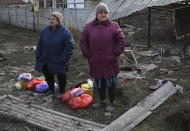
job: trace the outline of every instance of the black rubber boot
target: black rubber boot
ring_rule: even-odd
[[[106,106],[105,111],[108,112],[113,112],[114,110],[114,108],[115,102],[111,102],[110,104]]]
[[[103,108],[105,107],[105,102],[103,101],[96,103],[92,105],[93,110],[94,109]]]
[[[114,111],[114,107],[112,105],[108,105],[107,107],[106,105],[105,111],[108,112],[113,112]]]

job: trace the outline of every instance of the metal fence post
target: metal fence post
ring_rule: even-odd
[[[10,25],[10,16],[9,7],[8,9],[8,18],[9,20],[8,21]]]
[[[35,14],[33,9],[33,30],[35,30]]]
[[[25,30],[27,27],[27,19],[26,10],[26,6],[25,8]]]
[[[148,16],[148,47],[149,49],[151,47],[150,36],[151,38],[150,34],[151,36],[150,32],[151,28],[150,30],[151,26],[151,7],[149,7],[148,10],[149,11]]]
[[[18,24],[17,13],[17,8],[14,9],[16,9],[15,13],[16,11],[16,25],[19,26]]]

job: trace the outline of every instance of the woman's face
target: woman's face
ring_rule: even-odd
[[[102,13],[98,13],[97,16],[98,21],[103,22],[107,20],[109,18],[108,13],[104,12],[100,12]]]
[[[52,27],[56,27],[58,24],[58,23],[55,17],[51,16],[50,16],[49,20],[51,28]]]

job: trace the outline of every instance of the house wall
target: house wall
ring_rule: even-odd
[[[0,8],[5,8],[10,7],[14,8],[12,7],[17,8],[24,8],[30,6],[32,4],[11,4],[13,5],[0,4]]]
[[[34,22],[32,8],[0,8],[0,20],[8,23],[11,24],[21,27],[27,28],[30,29],[34,29]]]
[[[101,0],[85,0],[85,8],[95,8],[96,6]]]
[[[48,19],[51,13],[55,11],[57,11],[63,14],[64,19],[63,20],[63,24],[67,29],[76,30],[82,30],[83,27],[87,18],[92,11],[92,9],[60,9],[44,8],[46,9],[40,8],[38,14],[39,12],[39,21],[40,29],[44,28],[45,26],[49,25],[49,21]],[[36,13],[33,12],[32,7],[28,8],[0,8],[0,21],[3,21],[17,26],[36,30],[37,28],[37,20]]]
[[[72,30],[82,30],[82,29],[86,22],[86,20],[91,12],[92,12],[92,9],[64,9],[63,15],[64,13],[64,20],[65,18],[64,23],[65,27],[66,27]]]

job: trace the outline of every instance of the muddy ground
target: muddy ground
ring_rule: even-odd
[[[135,47],[134,44],[139,44],[143,45],[146,41],[146,30],[136,25],[139,28],[128,30],[124,29],[125,34],[129,45],[126,49],[133,49],[136,57],[140,65],[147,64],[154,64],[158,67],[150,71],[144,70],[139,71],[126,69],[121,71],[124,73],[128,73],[132,71],[136,71],[135,74],[139,77],[120,77],[117,89],[116,103],[114,112],[108,115],[104,111],[104,109],[93,110],[90,105],[88,108],[72,110],[68,105],[64,104],[59,100],[54,99],[51,101],[46,97],[31,91],[19,91],[14,89],[13,86],[17,81],[18,75],[24,72],[28,72],[32,74],[33,77],[40,77],[43,75],[34,70],[35,59],[34,58],[34,49],[25,46],[35,46],[39,33],[33,31],[15,27],[1,22],[0,27],[0,95],[6,94],[10,94],[29,102],[74,116],[108,125],[109,124],[125,112],[137,104],[141,100],[154,91],[148,87],[156,84],[158,79],[169,80],[180,85],[184,88],[184,94],[176,93],[154,111],[149,117],[136,127],[132,131],[190,131],[190,89],[189,85],[190,79],[190,60],[188,56],[184,56],[182,51],[183,41],[172,42],[171,38],[168,38],[168,31],[172,30],[169,28],[161,32],[160,27],[156,34],[161,36],[155,36],[153,33],[152,46],[151,51],[158,53],[156,56],[145,56],[138,54],[145,49],[143,48]],[[87,61],[83,58],[78,45],[78,41],[80,33],[74,30],[73,34],[76,42],[74,54],[73,54],[70,67],[67,75],[68,77],[67,89],[70,89],[75,84],[90,78],[89,74]],[[42,129],[24,122],[15,118],[11,118],[1,115],[0,118],[0,130],[24,130],[41,131]],[[96,89],[94,92],[94,102],[99,101]],[[120,61],[121,65],[126,64],[123,56]],[[161,48],[164,49],[163,56],[160,56],[160,52]],[[172,58],[172,56],[178,56],[176,57]]]

